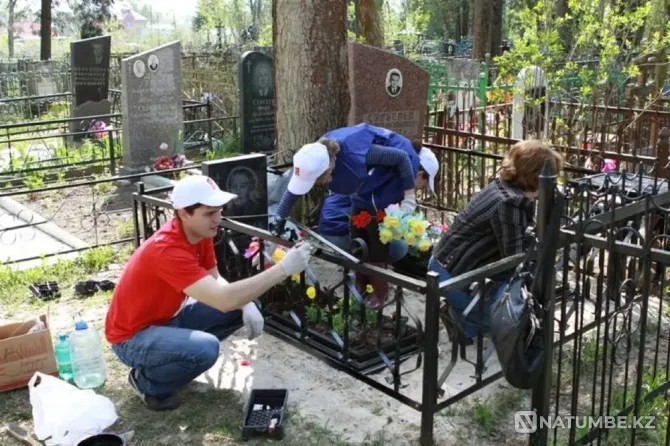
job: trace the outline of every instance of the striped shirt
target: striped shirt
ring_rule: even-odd
[[[409,155],[404,151],[400,149],[372,144],[366,156],[366,164],[370,167],[379,166],[396,166],[399,171],[399,175],[403,184],[403,190],[415,189],[415,177]],[[286,190],[278,206],[277,215],[281,218],[288,218],[295,203],[299,197]]]
[[[518,189],[500,179],[496,178],[476,195],[455,218],[452,224],[434,248],[433,254],[438,263],[453,276],[459,275],[507,257],[523,252],[528,247],[525,238],[525,232],[528,226],[533,224],[535,208],[535,202]],[[506,272],[490,279],[497,280],[504,279]]]

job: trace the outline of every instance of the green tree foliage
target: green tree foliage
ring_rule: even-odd
[[[661,5],[666,0],[567,0],[567,10],[561,17],[555,13],[559,0],[514,0],[509,11],[509,37],[513,43],[513,49],[494,60],[501,78],[511,82],[522,68],[535,64],[543,69],[548,83],[548,96],[565,98],[569,90],[571,101],[607,103],[614,91],[620,91],[639,74],[640,69],[636,61],[666,48],[670,43],[670,24],[667,20],[667,12]],[[570,35],[570,39],[561,38],[561,34]]]
[[[220,29],[226,34],[222,43],[239,43],[242,31],[253,25],[259,28],[258,43],[262,45],[270,45],[272,39],[271,0],[198,0],[197,13],[193,23],[194,29],[208,31]],[[230,35],[232,42],[228,42]]]

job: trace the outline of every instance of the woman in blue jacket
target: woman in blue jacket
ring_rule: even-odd
[[[348,196],[352,199],[352,216],[365,209],[374,214],[392,204],[400,203],[401,210],[407,214],[414,213],[416,206],[415,189],[429,185],[434,192],[434,179],[438,169],[437,159],[431,151],[421,147],[420,143],[413,145],[407,138],[383,128],[363,123],[355,126],[340,128],[327,133],[317,142],[303,146],[293,157],[293,174],[278,208],[279,218],[287,218],[297,198],[307,193],[317,184],[327,184],[333,194]],[[374,219],[365,230],[351,227],[351,237],[360,237],[368,242],[369,262],[384,267],[389,261],[388,245],[384,245],[379,241],[377,225]],[[376,293],[370,300],[370,306],[378,306],[383,302],[388,292],[388,284],[358,275],[357,284],[361,290],[371,281]]]

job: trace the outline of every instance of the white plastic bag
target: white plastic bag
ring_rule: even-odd
[[[50,439],[45,442],[47,446],[74,446],[83,438],[100,433],[116,422],[118,417],[113,403],[109,398],[97,394],[91,389],[83,390],[55,377],[36,372],[29,382],[29,393],[33,414],[34,430],[38,440]]]

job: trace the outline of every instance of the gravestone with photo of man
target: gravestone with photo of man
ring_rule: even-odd
[[[108,96],[109,73],[111,46],[111,35],[86,39],[71,42],[70,47],[71,79],[73,94],[73,100],[71,116],[83,118],[81,120],[71,122],[70,132],[80,132],[88,130],[96,121],[101,121],[108,125],[110,119],[85,119],[89,117],[110,114],[111,106]],[[85,135],[75,135],[75,141],[80,139]]]
[[[179,140],[183,127],[183,116],[181,82],[181,44],[177,41],[147,51],[122,60],[122,94],[123,164],[125,173],[136,173],[148,170],[158,156],[173,155],[184,152]]]
[[[239,65],[240,111],[240,126],[241,130],[240,149],[242,153],[250,153],[254,152],[269,153],[273,152],[275,148],[276,131],[275,116],[275,101],[272,58],[260,52],[250,51],[242,54]]]
[[[428,71],[404,57],[389,51],[350,41],[348,45],[349,67],[349,82],[351,101],[348,125],[355,125],[363,122],[392,130],[410,139],[421,139],[425,122],[426,106],[430,75]]]

